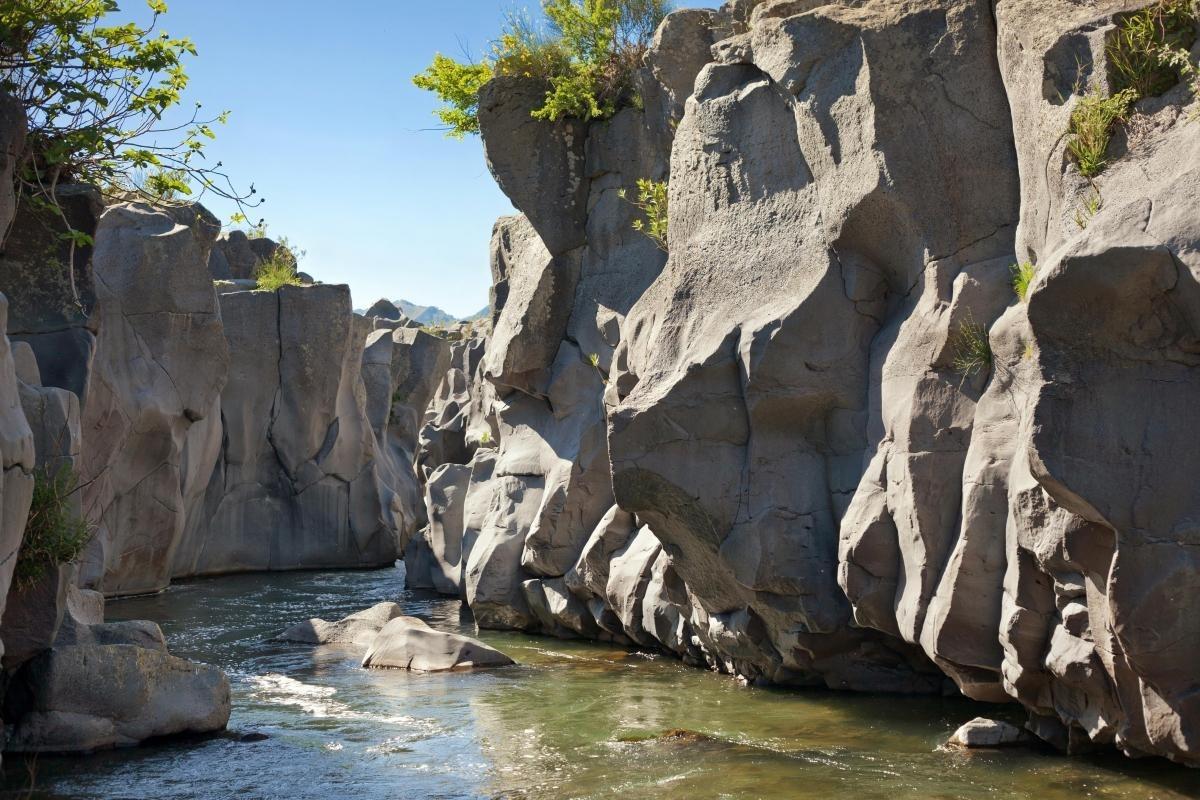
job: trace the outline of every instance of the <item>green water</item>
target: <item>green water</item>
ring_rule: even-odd
[[[1159,761],[1134,762],[1117,756],[1072,759],[1037,750],[962,753],[937,749],[955,727],[984,710],[965,701],[747,689],[728,678],[685,667],[673,660],[591,644],[485,632],[481,638],[515,658],[521,666],[491,672],[427,675],[361,670],[354,649],[308,647],[270,641],[284,627],[309,616],[338,617],[389,598],[441,628],[474,632],[470,619],[455,601],[403,591],[401,572],[390,571],[239,576],[181,584],[158,596],[110,603],[109,617],[159,620],[177,654],[221,665],[231,676],[234,700],[233,733],[261,732],[270,738],[252,743],[224,737],[102,754],[86,759],[5,759],[5,797],[27,796],[32,774],[35,797],[90,798],[477,798],[850,798],[896,800],[939,798],[1159,798],[1200,797],[1200,774]],[[666,739],[655,738],[675,728],[693,733]]]

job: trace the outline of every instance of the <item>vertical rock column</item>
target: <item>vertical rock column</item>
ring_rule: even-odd
[[[108,208],[98,224],[93,265],[100,333],[83,418],[83,449],[80,469],[85,514],[98,526],[84,568],[85,582],[111,596],[162,590],[170,581],[174,552],[185,528],[185,474],[207,475],[212,468],[185,467],[185,448],[191,428],[213,416],[228,373],[229,355],[213,285],[207,269],[208,242],[193,228],[178,224],[170,217],[142,205],[124,204]]]

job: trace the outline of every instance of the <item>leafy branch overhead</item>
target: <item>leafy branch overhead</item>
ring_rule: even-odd
[[[189,81],[182,60],[197,53],[190,39],[173,37],[156,29],[167,7],[163,0],[146,0],[152,15],[148,25],[104,23],[120,10],[117,0],[5,0],[0,8],[0,85],[21,103],[28,118],[27,147],[16,172],[21,194],[56,209],[55,187],[66,182],[94,184],[110,197],[158,202],[211,192],[237,203],[241,212],[258,205],[256,189],[238,190],[220,164],[205,161],[205,145],[215,137],[214,126],[227,122],[228,111],[207,117],[200,104],[173,121],[167,118],[180,103]]]
[[[435,93],[445,104],[435,112],[454,138],[479,132],[478,91],[495,76],[524,77],[543,81],[546,85],[545,104],[531,113],[535,118],[554,121],[567,117],[585,120],[610,118],[619,108],[639,103],[633,77],[659,24],[670,10],[669,0],[543,0],[544,21],[536,23],[524,14],[509,14],[488,58],[479,63],[463,63],[438,53],[430,67],[412,80],[418,87]]]

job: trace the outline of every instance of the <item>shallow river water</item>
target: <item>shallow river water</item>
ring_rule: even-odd
[[[725,677],[686,667],[676,661],[592,644],[486,632],[481,638],[515,658],[521,666],[491,672],[427,675],[361,670],[355,650],[271,642],[284,627],[312,615],[333,619],[390,598],[437,627],[474,633],[473,623],[457,601],[402,590],[402,571],[240,575],[179,584],[161,595],[109,603],[108,618],[148,618],[161,622],[174,653],[220,665],[230,674],[233,691],[232,733],[265,733],[264,741],[242,742],[230,736],[109,753],[85,759],[5,759],[5,797],[106,798],[389,798],[842,798],[894,800],[937,798],[1138,798],[1200,797],[1200,774],[1159,761],[1134,762],[1112,756],[1070,759],[1039,750],[963,753],[938,750],[950,731],[982,710],[964,701],[748,689]],[[660,738],[679,728],[690,734]]]

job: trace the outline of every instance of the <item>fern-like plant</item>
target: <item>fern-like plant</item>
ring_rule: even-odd
[[[664,181],[654,181],[647,179],[637,179],[637,200],[630,200],[626,190],[621,189],[618,196],[628,201],[642,212],[644,218],[634,219],[633,228],[651,238],[663,252],[668,251],[668,183]]]

